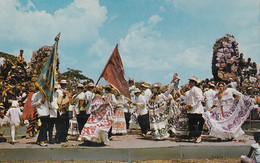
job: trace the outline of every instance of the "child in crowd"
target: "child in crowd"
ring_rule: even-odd
[[[22,117],[22,113],[19,107],[18,101],[13,101],[12,104],[11,108],[7,111],[6,116],[9,117],[10,120],[11,134],[12,139],[11,144],[14,144],[15,142],[16,128],[19,126],[20,122],[20,118]]]
[[[260,132],[256,132],[255,134],[254,132],[254,140],[257,142],[254,144],[252,144],[248,155],[246,156],[243,155],[239,158],[241,158],[241,162],[246,163],[259,163],[260,161]]]

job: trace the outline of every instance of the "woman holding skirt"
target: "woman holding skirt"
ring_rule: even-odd
[[[254,100],[248,96],[244,96],[244,95],[233,88],[224,88],[227,86],[223,83],[221,82],[217,84],[218,90],[213,103],[214,105],[206,111],[203,115],[203,117],[210,131],[209,135],[215,137],[223,139],[231,139],[235,138],[235,139],[244,134],[244,132],[241,128],[242,125],[247,118],[251,110],[253,109],[254,105]]]
[[[83,140],[86,142],[105,144],[109,141],[108,137],[108,133],[113,123],[113,108],[109,100],[107,99],[103,99],[101,95],[103,91],[102,89],[103,89],[101,85],[97,85],[95,93],[95,96],[91,104],[91,113],[89,118],[87,122],[84,126],[78,140]]]

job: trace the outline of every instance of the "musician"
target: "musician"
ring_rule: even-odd
[[[68,113],[69,105],[69,99],[71,95],[67,89],[67,84],[68,84],[66,80],[61,80],[60,85],[61,88],[56,91],[58,97],[57,102],[59,107],[58,111],[57,120],[58,133],[56,135],[56,143],[64,142],[68,141],[67,140],[69,125],[69,111]]]
[[[72,98],[74,99],[72,99],[75,104],[75,108],[77,116],[77,120],[80,134],[84,126],[87,121],[87,117],[88,119],[86,112],[86,94],[84,92],[84,88],[83,84],[79,83],[77,87],[78,91],[78,93]]]

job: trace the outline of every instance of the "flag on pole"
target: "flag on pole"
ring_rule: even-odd
[[[52,102],[53,100],[54,89],[54,85],[56,77],[57,61],[57,57],[58,43],[60,36],[60,32],[55,38],[55,43],[52,48],[51,52],[42,70],[35,85],[36,85],[39,89],[45,96],[48,100]]]
[[[117,44],[111,55],[106,65],[97,82],[98,83],[101,77],[102,77],[114,87],[126,97],[130,99],[131,99],[129,88],[127,81],[126,81],[124,76],[125,76],[124,70],[122,62],[118,49],[118,45]]]

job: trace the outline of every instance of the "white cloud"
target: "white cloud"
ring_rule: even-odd
[[[186,49],[181,53],[178,54],[174,59],[174,60],[176,64],[185,65],[185,67],[192,68],[190,69],[194,68],[202,70],[207,70],[210,68],[209,66],[211,62],[212,58],[212,56],[208,54],[211,54],[211,51],[205,47],[201,45],[196,47],[191,47]]]
[[[168,71],[177,67],[181,65],[189,68],[206,69],[210,67],[211,60],[211,56],[207,54],[211,54],[211,51],[207,49],[203,46],[191,47],[188,48],[184,46],[182,42],[178,40],[166,40],[161,37],[161,33],[153,28],[154,24],[149,22],[157,22],[152,20],[158,20],[156,15],[149,18],[147,23],[144,22],[138,23],[132,26],[129,31],[125,38],[120,40],[120,47],[122,57],[125,62],[125,66],[129,68],[134,68],[146,70],[164,70]],[[201,64],[203,63],[210,63],[208,64]]]
[[[150,17],[148,21],[148,24],[155,25],[159,22],[163,20],[159,15],[154,15]]]
[[[0,20],[1,24],[0,29],[0,34],[2,39],[0,42],[13,40],[17,42],[24,42],[28,44],[35,45],[46,43],[47,41],[53,40],[53,37],[59,32],[61,32],[61,38],[63,37],[67,44],[75,44],[83,40],[91,42],[95,41],[99,37],[99,33],[98,29],[102,27],[102,24],[106,21],[107,17],[106,15],[107,11],[105,7],[99,5],[99,0],[76,0],[65,8],[57,10],[53,15],[46,13],[46,11],[35,11],[35,6],[30,0],[26,6],[27,7],[22,7],[18,0],[9,0],[7,1],[0,1]]]

